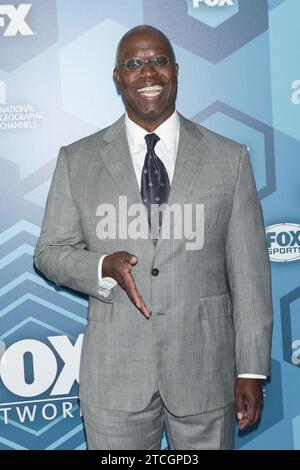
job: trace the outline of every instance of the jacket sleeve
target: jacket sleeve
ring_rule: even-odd
[[[235,339],[237,374],[247,373],[252,374],[270,375],[270,361],[272,326],[272,302],[270,266],[265,235],[262,211],[257,192],[254,178],[248,153],[246,147],[242,145],[240,156],[238,174],[235,188],[232,211],[227,233],[226,248],[226,266],[232,303],[235,334]]]
[[[71,193],[65,147],[61,147],[50,188],[40,235],[35,249],[34,260],[36,266],[46,277],[57,285],[69,287],[109,303],[112,298],[112,294],[106,297],[102,295],[98,280],[98,264],[102,253],[88,251],[79,214]]]

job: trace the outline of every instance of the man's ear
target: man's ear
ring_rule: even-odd
[[[113,77],[116,88],[117,94],[119,95],[123,94],[121,92],[120,77],[120,73],[118,68],[116,66],[115,69],[113,71]]]
[[[115,83],[117,87],[118,88],[119,88],[120,80],[119,72],[118,68],[115,67],[113,71],[113,75]]]

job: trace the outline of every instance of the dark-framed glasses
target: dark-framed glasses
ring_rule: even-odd
[[[167,56],[163,55],[158,55],[148,60],[146,60],[136,57],[137,58],[132,58],[127,60],[126,63],[118,65],[118,67],[124,67],[126,70],[131,71],[137,71],[142,70],[145,65],[148,64],[152,67],[156,69],[166,66],[170,63],[175,63],[175,59],[171,59]]]

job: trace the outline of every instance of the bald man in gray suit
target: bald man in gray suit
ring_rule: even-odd
[[[110,127],[61,149],[49,194],[42,228],[35,252],[35,264],[47,277],[58,285],[66,286],[89,295],[88,323],[83,342],[80,370],[80,397],[89,449],[159,449],[163,427],[171,449],[232,449],[234,445],[234,426],[236,417],[240,431],[258,422],[262,405],[262,380],[269,375],[272,322],[272,309],[269,262],[265,239],[262,212],[246,147],[212,132],[184,118],[175,109],[178,69],[172,46],[165,35],[153,27],[142,25],[131,30],[121,40],[118,48],[114,77],[126,107],[126,114]],[[136,207],[141,207],[139,222],[146,230],[139,230],[128,222]]]

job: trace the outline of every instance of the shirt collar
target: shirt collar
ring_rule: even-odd
[[[179,119],[178,114],[175,110],[174,113],[165,121],[161,125],[156,128],[154,132],[159,136],[160,140],[164,143],[167,148],[172,148],[177,138],[179,131]],[[146,144],[144,139],[145,135],[149,133],[145,129],[141,127],[131,120],[126,111],[125,120],[125,124],[127,137],[129,144],[130,148],[134,151],[138,150],[141,146],[145,146]]]

